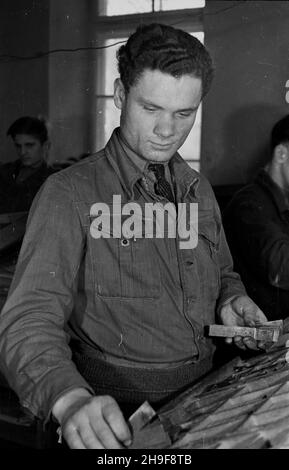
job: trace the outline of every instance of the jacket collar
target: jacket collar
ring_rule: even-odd
[[[169,164],[173,178],[175,181],[178,192],[177,198],[182,201],[186,198],[189,192],[191,192],[194,198],[198,198],[198,188],[200,180],[199,174],[188,165],[177,152],[171,159]]]
[[[133,151],[129,148],[130,156],[127,155],[127,150],[120,137],[120,128],[116,128],[113,132],[112,135],[105,148],[105,152],[108,159],[118,176],[124,189],[128,195],[130,200],[134,200],[134,186],[143,176],[149,163],[148,161],[144,166],[134,163],[133,158]],[[199,183],[199,176],[197,172],[189,167],[189,166],[177,152],[171,159],[169,163],[170,170],[178,191],[178,200],[184,200],[184,199],[192,189],[194,197],[197,197],[197,190]],[[139,163],[140,158],[137,154],[136,157]]]

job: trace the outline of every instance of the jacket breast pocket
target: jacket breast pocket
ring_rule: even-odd
[[[99,238],[93,238],[90,233],[89,240],[91,260],[93,269],[96,293],[99,296],[104,297],[126,299],[152,299],[159,298],[161,285],[160,272],[157,257],[153,255],[155,249],[153,240],[142,237],[128,238],[121,235],[116,237],[112,230],[105,231],[102,227],[102,232],[103,236]]]

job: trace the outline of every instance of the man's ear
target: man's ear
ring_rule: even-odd
[[[281,164],[289,160],[289,149],[287,145],[281,143],[276,146],[274,150],[274,158],[276,162],[276,163]]]
[[[120,78],[117,78],[114,83],[114,102],[116,107],[121,110],[124,104],[126,96],[124,86]]]

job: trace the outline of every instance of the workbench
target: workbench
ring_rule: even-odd
[[[289,341],[283,338],[283,344],[277,344],[267,352],[255,354],[249,358],[236,357],[227,364],[216,370],[159,409],[149,423],[135,433],[132,448],[153,449],[259,449],[266,448],[279,449],[289,448],[289,350],[287,345]]]
[[[210,373],[156,411],[155,416],[135,433],[131,449],[258,449],[267,448],[278,449],[289,448],[289,334],[281,344],[277,343],[272,349],[265,353],[259,353],[245,359],[238,356],[226,364]],[[36,418],[25,409],[21,407],[15,394],[7,385],[0,380],[0,438],[22,447],[45,448],[57,447],[56,429],[44,430],[42,421]]]

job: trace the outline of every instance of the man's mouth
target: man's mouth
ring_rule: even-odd
[[[162,150],[166,150],[170,149],[173,145],[173,143],[162,144],[153,142],[151,142],[152,146],[156,148],[157,149]]]

